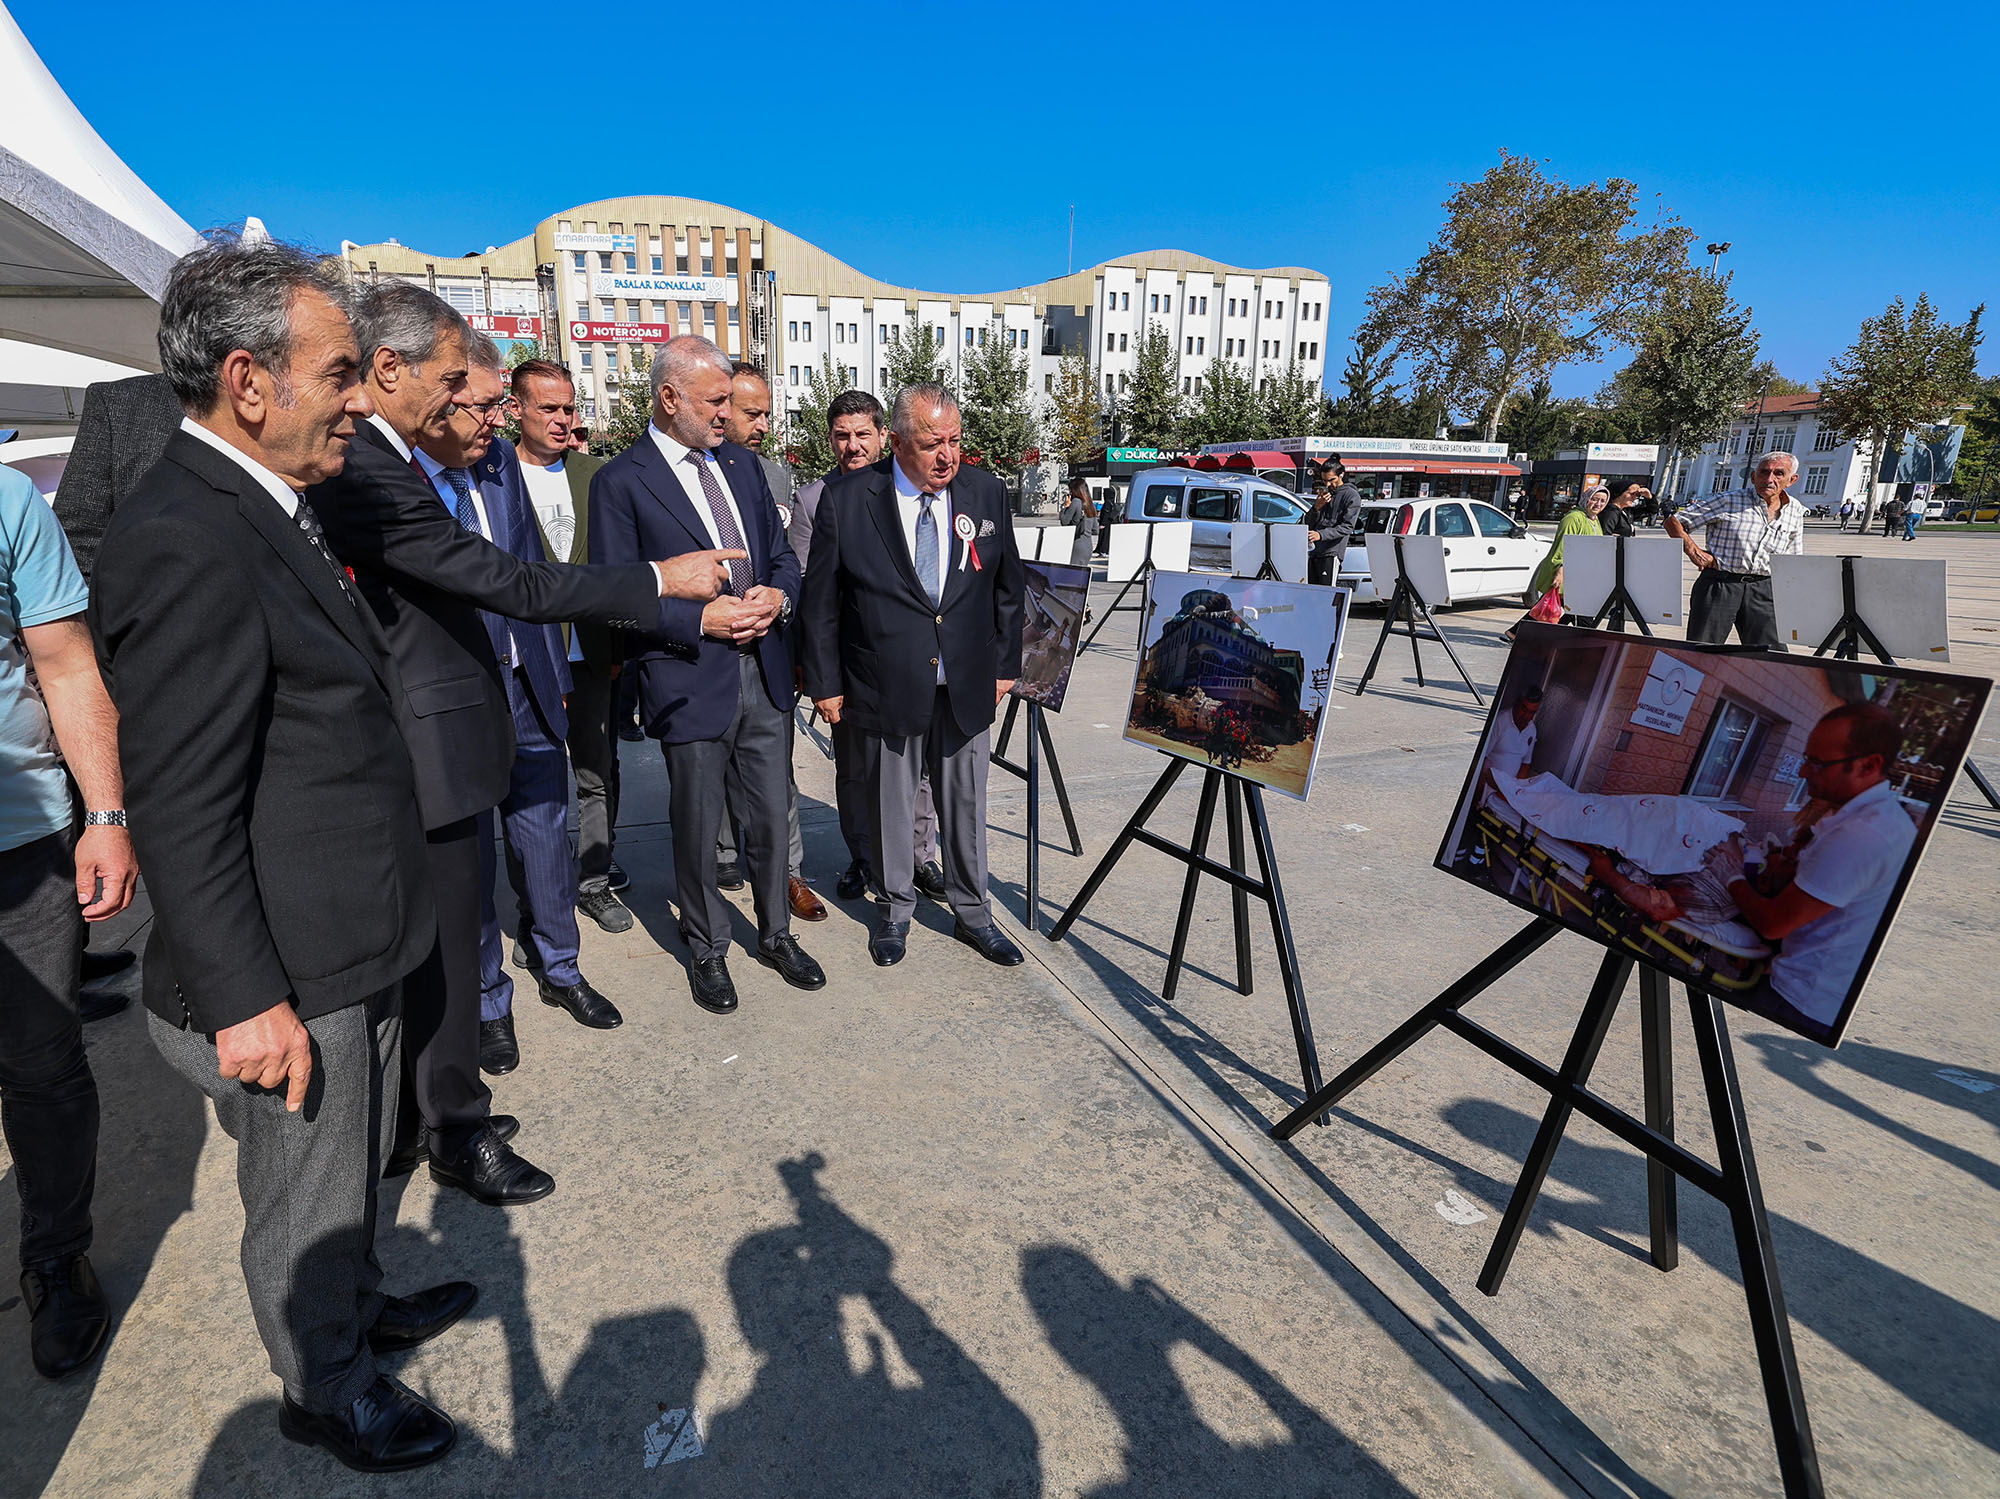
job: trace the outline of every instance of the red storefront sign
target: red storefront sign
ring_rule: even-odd
[[[543,320],[540,316],[518,315],[469,314],[466,319],[472,327],[497,339],[540,340],[543,330]]]
[[[673,336],[673,330],[665,323],[586,322],[580,320],[569,323],[569,337],[575,343],[623,343],[640,344],[663,343]]]

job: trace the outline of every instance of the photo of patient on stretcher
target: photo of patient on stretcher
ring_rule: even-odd
[[[1439,867],[1812,1039],[1836,1045],[1978,724],[1990,684],[1979,678],[1775,654],[1734,652],[1572,628],[1523,626],[1438,861]]]

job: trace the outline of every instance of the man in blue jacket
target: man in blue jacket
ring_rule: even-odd
[[[733,362],[710,340],[687,334],[663,345],[652,366],[653,419],[646,434],[601,470],[590,487],[589,549],[593,564],[742,547],[748,559],[732,563],[728,591],[707,603],[663,601],[657,630],[636,632],[641,714],[649,734],[661,740],[671,781],[670,810],[682,934],[691,949],[690,982],[695,1003],[716,1014],[730,1014],[739,1002],[725,962],[730,940],[730,907],[716,888],[716,839],[724,809],[724,780],[733,778],[758,926],[758,957],[795,987],[816,991],[826,977],[791,934],[787,887],[787,799],[793,671],[782,628],[795,609],[802,573],[754,453],[724,440],[732,402]],[[659,644],[699,637],[693,660],[663,652]]]

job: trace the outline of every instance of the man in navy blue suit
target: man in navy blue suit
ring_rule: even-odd
[[[755,454],[724,439],[732,411],[732,360],[708,339],[686,334],[663,345],[652,366],[653,418],[647,433],[600,471],[590,485],[589,548],[592,563],[743,547],[749,559],[732,563],[729,590],[709,603],[663,601],[657,637],[634,640],[641,712],[648,733],[661,741],[670,777],[670,808],[682,934],[691,949],[690,982],[695,1003],[716,1014],[730,1014],[739,1002],[725,962],[730,940],[730,907],[716,889],[716,841],[727,785],[745,825],[743,843],[758,924],[758,957],[796,988],[823,988],[825,975],[792,936],[787,895],[787,798],[794,678],[783,630],[795,610],[802,574]],[[692,661],[659,648],[662,642],[698,638],[701,644]]]
[[[566,698],[572,686],[560,626],[512,621],[483,610],[479,612],[498,661],[508,664],[502,676],[516,743],[507,795],[497,808],[478,813],[481,884],[479,1064],[491,1076],[511,1072],[520,1060],[512,1013],[513,984],[502,958],[502,935],[494,898],[496,811],[505,835],[508,876],[536,954],[541,999],[592,1029],[613,1029],[623,1022],[615,1006],[585,981],[578,968],[579,936],[572,900],[578,876],[567,832],[568,779]],[[484,538],[524,561],[547,561],[513,446],[496,435],[508,389],[496,346],[485,335],[476,335],[469,353],[469,402],[453,410],[444,436],[418,443],[416,460],[438,489],[456,499],[463,484]]]

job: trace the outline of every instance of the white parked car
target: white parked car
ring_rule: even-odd
[[[1491,505],[1461,497],[1369,502],[1361,510],[1359,531],[1345,553],[1339,581],[1353,588],[1356,603],[1386,602],[1387,590],[1378,594],[1372,585],[1364,534],[1442,536],[1452,602],[1520,595],[1553,543],[1550,538],[1536,535]]]

